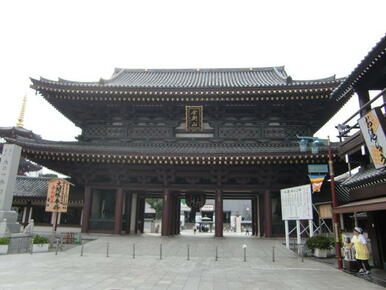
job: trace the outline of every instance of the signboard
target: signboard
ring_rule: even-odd
[[[384,150],[386,150],[386,138],[385,134],[386,122],[382,112],[380,108],[375,108],[358,120],[359,125],[364,139],[376,169],[383,168],[386,164],[386,159]]]
[[[48,182],[48,190],[46,204],[46,212],[67,212],[68,203],[69,195],[69,190],[71,183],[63,179],[53,179]]]
[[[185,106],[186,122],[186,130],[189,132],[195,132],[202,131],[203,127],[203,107],[201,106]]]
[[[17,145],[11,144],[4,144],[0,163],[0,211],[10,211],[13,199],[13,194],[16,181],[16,177],[20,159],[21,153],[21,147]]]
[[[285,189],[281,189],[281,200],[282,216],[282,220],[312,220],[313,218],[312,202],[311,193],[311,185],[304,185]]]
[[[308,167],[308,171],[310,174],[313,173],[328,173],[328,165],[326,164],[309,164]]]

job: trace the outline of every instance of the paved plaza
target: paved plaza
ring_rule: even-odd
[[[384,289],[379,286],[337,270],[328,265],[307,259],[303,262],[284,247],[280,239],[259,239],[252,237],[229,235],[223,238],[214,238],[210,235],[204,234],[191,235],[185,234],[175,237],[163,237],[147,234],[140,236],[100,236],[84,245],[84,253],[82,257],[80,245],[58,253],[53,252],[36,254],[17,254],[0,256],[0,289],[151,289],[289,289]],[[242,245],[247,245],[247,261],[244,262]],[[272,261],[273,245],[275,254],[275,262]],[[162,244],[162,259],[160,259],[160,244]],[[135,243],[135,258],[133,258],[133,247]],[[216,246],[218,250],[218,259],[216,262]],[[109,253],[107,258],[107,244],[109,244]],[[190,261],[187,254],[189,244]]]

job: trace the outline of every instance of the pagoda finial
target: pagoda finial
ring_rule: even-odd
[[[24,120],[25,110],[27,97],[25,94],[22,101],[22,104],[19,116],[17,122],[17,127],[23,128],[22,127],[24,126],[23,122],[24,124]]]

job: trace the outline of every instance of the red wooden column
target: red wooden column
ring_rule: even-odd
[[[92,200],[91,192],[91,188],[88,186],[85,187],[84,196],[83,212],[82,221],[82,225],[81,232],[83,233],[87,233],[89,229],[89,220],[91,212],[91,198]]]
[[[141,232],[139,233],[144,233],[144,223],[145,205],[145,199],[143,196],[139,196],[137,202],[137,221],[136,226],[137,224],[136,233]]]
[[[180,234],[180,223],[181,207],[181,202],[180,198],[176,198],[176,227],[175,234]]]
[[[265,190],[264,193],[264,227],[265,237],[272,237],[272,202],[269,190]]]
[[[123,192],[122,188],[118,188],[116,192],[116,199],[115,210],[114,229],[114,234],[120,234],[122,230],[122,217],[123,199]]]
[[[221,190],[217,189],[215,193],[215,237],[223,237],[223,207],[222,194]]]
[[[169,236],[171,231],[170,229],[171,223],[171,207],[172,207],[171,203],[172,201],[171,194],[168,188],[164,190],[163,199],[163,205],[162,220],[162,224],[161,235],[164,236]]]
[[[171,195],[170,194],[171,202],[170,219],[170,235],[174,235],[176,234],[175,232],[176,226],[175,228],[176,220],[176,200],[175,196]]]
[[[263,237],[265,235],[264,228],[264,206],[263,197],[260,193],[258,196],[259,201],[258,206],[258,214],[259,218],[258,227],[258,232],[260,235],[260,237]]]
[[[254,197],[251,199],[251,203],[252,223],[252,234],[253,236],[257,235],[257,206],[256,197]]]

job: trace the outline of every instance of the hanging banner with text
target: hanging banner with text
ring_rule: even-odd
[[[384,167],[386,164],[386,159],[384,150],[386,150],[386,138],[385,134],[386,122],[382,112],[380,108],[375,108],[369,112],[360,119],[358,121],[361,131],[367,147],[369,151],[375,167],[377,169]]]
[[[292,188],[281,189],[281,200],[282,216],[282,220],[312,220],[313,218],[312,202],[311,191],[311,185],[302,185],[304,186],[290,187]]]
[[[46,204],[46,212],[67,212],[68,203],[69,197],[69,190],[71,183],[63,179],[54,179],[49,181],[48,182],[48,190]]]

